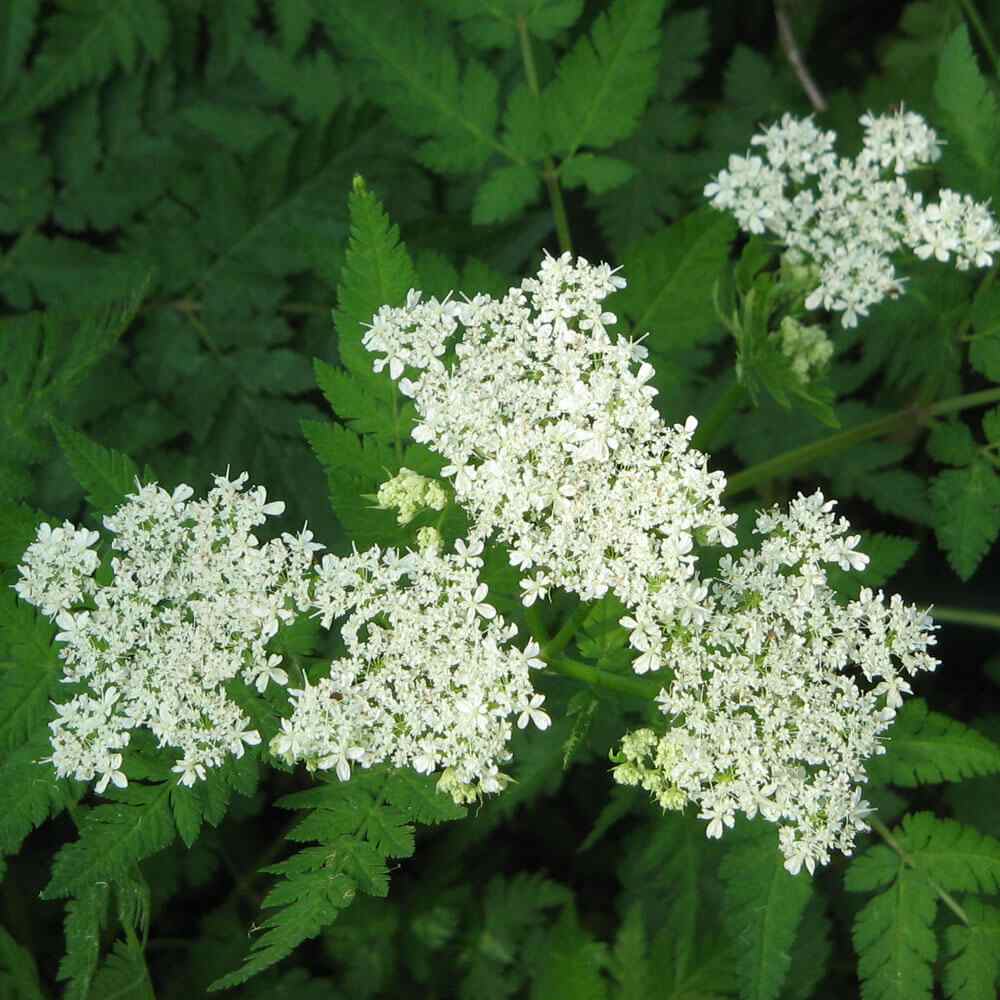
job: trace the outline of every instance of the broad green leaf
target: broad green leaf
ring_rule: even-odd
[[[666,0],[616,0],[607,11],[598,15],[588,35],[580,38],[571,50],[558,64],[555,79],[543,92],[547,126],[555,151],[567,159],[583,146],[606,148],[632,134],[655,87],[660,54],[660,35],[658,28]]]
[[[978,459],[965,468],[940,472],[931,483],[930,495],[934,510],[934,525],[938,540],[955,572],[965,581],[973,575],[1000,531],[1000,481],[991,465],[983,459]]]
[[[507,165],[498,167],[484,181],[477,191],[472,210],[472,220],[475,224],[483,225],[507,221],[520,215],[525,208],[537,199],[541,189],[541,179],[537,168],[527,165]]]
[[[629,319],[637,337],[650,333],[647,346],[656,351],[667,351],[694,346],[716,327],[717,321],[711,295],[705,289],[711,289],[727,260],[731,242],[735,235],[735,223],[727,216],[709,209],[702,209],[654,235],[641,241],[624,255],[623,268],[629,286],[613,300]]]

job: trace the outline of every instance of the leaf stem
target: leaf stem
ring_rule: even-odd
[[[929,419],[1000,401],[1000,387],[950,398],[926,405],[915,404],[893,413],[812,443],[791,450],[743,470],[730,477],[724,494],[731,496],[747,491],[763,482],[793,473],[857,444],[914,424],[923,424]]]
[[[985,25],[975,5],[973,0],[960,0],[960,5],[984,49],[992,62],[995,73],[1000,73],[1000,57]]]
[[[572,253],[572,242],[566,210],[558,178],[558,173],[551,156],[546,155],[543,160],[543,178],[548,194],[553,214],[560,251]],[[540,97],[540,89],[536,66],[534,61],[530,37],[524,15],[517,15],[517,29],[525,74],[529,88],[536,99]]]
[[[950,607],[935,605],[927,610],[936,621],[967,625],[987,629],[1000,630],[1000,614],[971,609]]]
[[[649,679],[637,676],[621,675],[596,667],[568,657],[556,657],[547,661],[548,668],[564,676],[581,681],[593,686],[647,700],[653,700],[665,685],[654,677]]]
[[[872,817],[869,821],[870,825],[897,854],[904,863],[914,869],[918,867],[912,859],[894,837],[886,825],[876,818]],[[947,891],[925,872],[921,872],[926,876],[928,882],[948,908],[952,911],[965,926],[969,926],[970,921],[959,903]]]

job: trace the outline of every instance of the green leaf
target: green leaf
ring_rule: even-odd
[[[561,164],[560,176],[564,184],[570,188],[584,186],[595,195],[603,194],[628,182],[635,175],[636,170],[630,163],[614,157],[586,154],[578,154]]]
[[[477,226],[508,221],[519,216],[525,208],[537,199],[542,187],[538,169],[529,165],[508,165],[496,168],[484,181],[477,191],[472,210],[472,220]]]
[[[131,1000],[155,1000],[155,995],[141,949],[130,945],[119,939],[115,944],[113,950],[99,970],[93,982],[92,993],[93,997],[124,998]]]
[[[498,81],[490,69],[471,59],[463,69],[459,66],[454,45],[444,25],[409,0],[383,0],[379,17],[370,17],[370,11],[352,4],[323,5],[319,14],[336,44],[350,52],[358,64],[353,73],[365,79],[365,94],[383,106],[400,130],[419,139],[418,155],[422,162],[433,170],[449,173],[478,172],[493,153],[504,151],[496,137]]]
[[[43,899],[54,899],[82,892],[94,883],[127,877],[133,865],[170,845],[176,835],[169,800],[172,781],[154,785],[130,784],[126,789],[114,790],[114,803],[99,806],[88,812],[81,826],[78,839],[62,848],[58,853],[52,868],[52,877],[42,894]]]
[[[79,432],[53,419],[51,423],[58,442],[77,480],[86,492],[88,501],[97,511],[109,513],[122,504],[126,496],[136,490],[136,481],[139,475],[138,469],[129,457],[113,450],[105,448]]]
[[[978,459],[965,468],[943,471],[931,482],[930,495],[934,510],[934,525],[938,540],[955,572],[964,580],[970,579],[1000,532],[1000,481],[991,465],[983,459]]]
[[[967,898],[962,904],[970,925],[954,924],[945,929],[946,961],[942,979],[945,996],[951,1000],[995,1000],[1000,982],[1000,909],[974,898]]]
[[[82,890],[77,898],[68,900],[64,925],[66,941],[66,953],[59,965],[58,977],[59,981],[68,981],[63,1000],[87,1000],[99,961],[102,932],[107,923],[109,901],[111,889],[107,883],[96,883]]]
[[[55,627],[32,607],[16,598],[13,589],[4,587],[0,591],[0,656],[11,663],[0,675],[0,750],[14,748],[25,742],[35,730],[42,729],[52,716],[50,700],[57,696],[62,670],[61,662],[53,645]]]
[[[709,209],[701,209],[655,235],[641,241],[624,255],[623,266],[629,285],[617,298],[620,307],[630,320],[637,336],[652,332],[646,346],[655,351],[665,351],[692,346],[709,334],[717,325],[714,305],[706,289],[710,289],[727,261],[731,242],[735,235],[735,223],[727,216]]]
[[[282,797],[276,804],[282,808],[311,810],[288,834],[290,841],[316,841],[319,846],[306,847],[282,863],[264,869],[282,879],[264,901],[264,907],[275,910],[261,925],[242,968],[216,981],[209,989],[216,990],[238,985],[285,957],[300,943],[320,933],[352,901],[357,889],[379,898],[388,892],[388,857],[407,857],[413,852],[413,821],[437,822],[465,814],[436,796],[432,780],[407,772],[397,772],[383,766],[355,773],[347,784],[327,775],[311,789]]]
[[[921,812],[903,817],[901,843],[913,863],[925,876],[949,891],[968,893],[995,893],[1000,887],[1000,841],[973,828],[948,819],[940,819],[928,812]]]
[[[571,903],[564,908],[558,921],[548,935],[539,972],[533,980],[531,994],[532,1000],[605,1000],[607,990],[601,971],[606,961],[604,945],[591,937],[579,924],[574,907]]]
[[[573,156],[582,145],[605,149],[633,133],[655,87],[661,45],[658,27],[666,0],[616,0],[607,12],[599,14],[588,36],[581,37],[570,52],[561,59],[557,67],[555,80],[544,90],[543,99],[548,130],[555,151],[566,158]]]
[[[0,94],[17,81],[23,71],[23,63],[30,47],[40,4],[38,0],[8,0],[5,11],[0,12]]]
[[[937,955],[938,945],[932,927],[936,909],[937,893],[920,874],[904,868],[899,861],[894,879],[888,889],[871,899],[856,916],[853,931],[854,946],[859,958],[858,972],[861,979],[863,1000],[930,1000],[932,993],[932,965]],[[859,856],[848,871],[846,885],[849,890],[861,889],[865,880],[851,873],[863,871],[868,854]]]
[[[914,787],[920,784],[947,781],[959,781],[965,778],[1000,772],[1000,747],[985,735],[943,714],[930,711],[922,698],[911,698],[904,703],[887,735],[886,753],[870,759],[865,765],[873,785],[893,784],[902,787]]]
[[[347,252],[338,287],[338,305],[334,315],[340,358],[348,370],[356,377],[384,387],[380,395],[387,398],[393,383],[385,376],[377,378],[372,374],[374,356],[363,347],[362,340],[366,328],[382,305],[402,306],[409,290],[417,286],[417,277],[407,250],[400,241],[398,227],[392,224],[378,199],[370,193],[360,177],[356,177],[349,201],[351,228]]]
[[[934,96],[939,106],[945,114],[951,134],[958,137],[963,151],[980,175],[989,181],[986,191],[980,193],[988,193],[997,176],[998,125],[998,107],[991,88],[978,66],[970,41],[967,26],[963,22],[951,35],[941,51],[937,77],[934,88]]]
[[[132,72],[141,51],[156,61],[165,53],[169,39],[169,20],[160,0],[63,0],[59,10],[44,22],[45,42],[15,95],[12,108],[3,115],[3,119],[25,117],[41,111],[82,87],[103,82],[119,64],[128,72]]]
[[[283,50],[293,55],[303,46],[316,17],[315,7],[313,0],[270,0],[270,4],[277,27]]]
[[[804,875],[793,876],[785,869],[773,826],[748,842],[731,847],[722,861],[720,875],[726,887],[725,921],[734,942],[741,997],[745,1000],[772,1000],[778,996],[791,964],[791,950],[801,918],[812,893],[812,881]]]
[[[46,1000],[46,994],[42,989],[35,960],[30,951],[16,941],[4,927],[0,926],[0,986],[4,986],[5,994],[15,1000]]]
[[[968,426],[956,420],[937,423],[933,428],[928,441],[928,452],[937,462],[955,466],[964,466],[973,461],[978,451],[978,446]]]
[[[645,1000],[653,994],[651,988],[655,974],[650,964],[647,952],[646,932],[641,907],[637,904],[629,909],[617,932],[609,968],[617,984],[616,1000]]]
[[[26,837],[51,817],[58,815],[66,805],[69,789],[67,783],[59,781],[51,764],[38,761],[51,751],[47,728],[44,724],[34,732],[29,740],[4,757],[0,769],[0,852],[7,854],[17,853]]]

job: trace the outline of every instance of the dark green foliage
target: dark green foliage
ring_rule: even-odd
[[[989,1000],[1000,986],[998,691],[980,672],[991,632],[965,639],[963,615],[996,629],[993,557],[1000,512],[1000,288],[994,272],[899,257],[905,292],[849,331],[789,293],[776,240],[739,234],[730,216],[706,207],[702,189],[761,127],[811,104],[774,27],[776,8],[788,14],[801,55],[830,107],[814,117],[854,153],[860,114],[900,104],[926,115],[945,141],[941,160],[909,178],[932,201],[941,186],[1000,203],[997,5],[910,0],[875,13],[856,1],[736,5],[718,0],[385,0],[374,5],[342,0],[8,0],[0,6],[0,868],[0,998],[193,998],[214,987],[248,1000],[424,997],[634,1000],[798,999],[883,998]],[[842,601],[879,588],[942,609],[938,672],[919,676],[868,770],[865,797],[878,805],[871,835],[814,877],[785,871],[772,825],[758,819],[711,842],[695,808],[663,814],[643,791],[611,783],[609,758],[625,730],[671,725],[651,701],[536,672],[553,724],[546,733],[514,731],[509,789],[463,814],[423,776],[378,766],[342,782],[285,768],[266,751],[289,707],[286,691],[227,685],[263,742],[190,788],[178,784],[170,759],[139,731],[125,753],[130,785],[103,794],[57,777],[48,757],[52,704],[69,698],[52,624],[10,589],[40,521],[96,526],[141,481],[206,489],[212,473],[243,472],[289,506],[280,531],[308,523],[330,550],[413,545],[418,528],[436,524],[448,543],[467,529],[455,504],[402,526],[373,497],[402,466],[435,477],[443,461],[410,437],[416,412],[361,342],[374,313],[420,288],[426,296],[500,294],[572,242],[574,252],[621,267],[629,286],[608,300],[616,334],[642,340],[656,369],[657,406],[669,423],[699,417],[698,445],[731,477],[800,448],[816,449],[757,477],[739,503],[741,546],[755,510],[821,487],[861,534],[867,569],[827,574]],[[610,595],[583,608],[564,594],[526,614],[505,548],[488,546],[482,579],[523,642],[540,621],[549,637],[575,622],[566,655],[620,679],[633,679],[624,605]],[[270,639],[296,687],[321,676],[340,641],[303,615]],[[783,318],[823,326],[835,349],[826,373],[804,383],[776,339]],[[702,552],[709,576],[721,552]]]

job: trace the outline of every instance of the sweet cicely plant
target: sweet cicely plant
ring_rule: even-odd
[[[6,911],[29,883],[50,916],[65,899],[65,956],[48,971],[25,932],[0,928],[0,994],[36,999],[58,982],[77,1000],[235,989],[240,996],[713,997],[777,1000],[843,995],[847,981],[868,1000],[931,998],[937,977],[948,1000],[986,1000],[1000,984],[997,716],[965,721],[951,624],[1000,626],[993,613],[953,607],[954,589],[928,561],[937,546],[963,582],[975,573],[1000,529],[1000,312],[994,155],[960,119],[997,108],[962,28],[949,36],[935,85],[941,126],[921,101],[830,116],[857,136],[853,147],[821,118],[774,111],[722,158],[690,156],[689,211],[634,225],[608,193],[641,180],[626,145],[659,80],[655,45],[663,0],[617,0],[554,65],[534,59],[540,42],[557,48],[580,13],[575,2],[435,3],[377,29],[349,3],[319,15],[426,170],[450,177],[488,172],[466,207],[474,225],[515,225],[545,186],[556,243],[518,229],[519,249],[465,261],[406,224],[412,253],[374,190],[396,201],[386,176],[345,173],[346,224],[319,237],[299,212],[294,264],[275,285],[248,283],[231,322],[215,302],[188,298],[151,268],[123,301],[66,336],[60,320],[41,313],[10,330],[2,415],[21,437],[0,467],[1,846],[14,858]],[[199,352],[162,397],[178,407],[223,408],[199,373],[214,370],[223,401],[261,389],[217,438],[193,423],[171,435],[133,431],[146,465],[102,443],[70,399],[97,359],[134,322],[141,330],[114,363],[155,385],[187,337]],[[294,61],[314,22],[307,5],[271,4],[287,51],[251,46],[246,59],[261,86],[336,79],[322,52]],[[218,167],[223,197],[241,141],[271,166],[331,153],[321,130],[293,150],[262,108],[245,112]],[[574,252],[565,189],[583,186],[609,236]],[[196,180],[179,175],[161,200],[139,201],[148,231],[197,200]],[[284,428],[269,461],[244,462],[242,420]],[[460,67],[432,38],[437,15],[452,18],[473,55]],[[778,3],[782,43],[804,91],[822,105]],[[219,127],[218,110],[202,102],[178,112],[171,129]],[[241,345],[239,328],[278,304],[285,319]],[[287,296],[317,295],[311,272],[336,285],[336,309]],[[80,218],[59,202],[60,225],[101,230],[103,208]],[[276,471],[305,439],[314,464]],[[158,15],[145,29],[117,27],[156,49]],[[48,850],[45,880],[17,854]],[[66,127],[86,133],[91,111],[68,108]],[[37,456],[50,434],[60,449],[57,467]],[[674,17],[677,32],[702,30],[690,10]],[[326,412],[301,370],[309,353]],[[298,116],[317,109],[286,86]],[[166,103],[173,79],[148,83]]]

